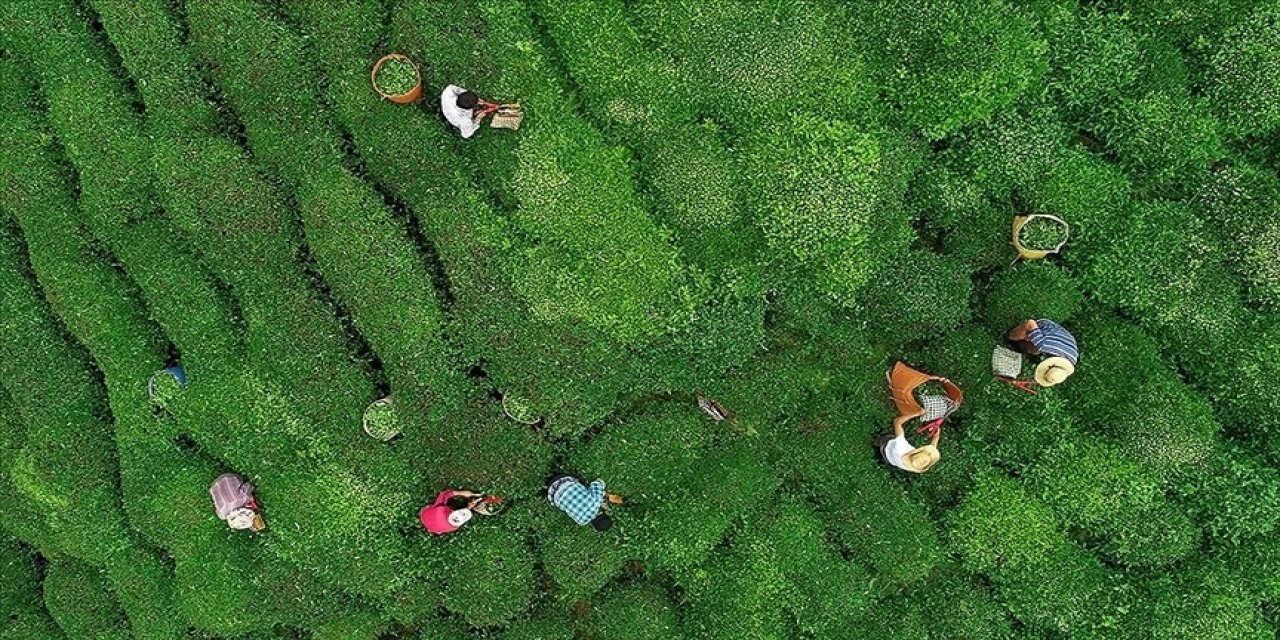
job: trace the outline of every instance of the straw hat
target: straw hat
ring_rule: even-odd
[[[236,530],[244,530],[252,528],[257,514],[251,509],[243,507],[235,510],[228,514],[226,521],[229,527]]]
[[[456,509],[450,513],[447,518],[449,525],[457,528],[462,526],[471,520],[473,513],[470,509]]]
[[[936,446],[930,444],[914,449],[903,456],[902,461],[912,471],[916,473],[922,473],[928,470],[938,462],[940,458],[940,454]]]
[[[1037,383],[1042,386],[1049,387],[1061,383],[1074,373],[1075,368],[1071,361],[1062,357],[1050,357],[1041,362],[1037,367],[1034,376]]]

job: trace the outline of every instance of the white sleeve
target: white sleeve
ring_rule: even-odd
[[[904,436],[898,436],[886,444],[884,450],[885,457],[889,463],[897,467],[907,469],[902,462],[903,457],[915,449]]]

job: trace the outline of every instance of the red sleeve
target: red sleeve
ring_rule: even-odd
[[[443,506],[449,499],[455,495],[455,490],[443,490],[436,498],[431,506]]]

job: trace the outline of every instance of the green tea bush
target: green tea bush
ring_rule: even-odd
[[[676,607],[669,596],[660,585],[652,582],[641,582],[614,589],[603,595],[592,610],[593,626],[597,637],[624,640],[647,640],[651,638],[668,638],[675,640],[685,637],[681,630]]]
[[[122,82],[112,72],[102,47],[92,39],[86,18],[68,2],[23,4],[6,7],[10,38],[26,47],[37,70],[49,105],[49,121],[79,173],[83,221],[114,254],[151,303],[157,320],[188,358],[232,359],[241,349],[231,313],[214,284],[214,279],[197,260],[178,270],[173,263],[189,255],[154,204],[153,182],[149,174],[149,146]]]
[[[804,491],[816,504],[818,513],[822,515],[834,540],[883,578],[896,583],[908,583],[924,578],[941,560],[941,552],[936,529],[921,506],[907,500],[901,488],[890,482],[890,470],[879,468],[869,438],[850,438],[836,430],[808,442],[795,461],[804,483]]]
[[[865,66],[856,54],[856,40],[839,27],[845,16],[808,0],[790,0],[772,5],[744,2],[709,5],[690,2],[645,1],[629,4],[642,39],[655,42],[670,56],[682,77],[681,91],[701,114],[712,113],[738,131],[745,132],[794,111],[797,105],[820,104],[835,117],[856,122],[876,119],[875,88]]]
[[[549,606],[537,611],[533,616],[516,621],[500,633],[494,636],[503,640],[570,640],[576,637],[574,621],[571,617],[554,606]],[[435,637],[424,632],[423,637]],[[458,637],[471,637],[460,634]]]
[[[118,638],[123,639],[133,637],[127,619],[109,584],[95,568],[72,559],[58,559],[48,565],[44,583],[44,599],[50,613],[65,633],[71,638]]]
[[[986,204],[982,190],[977,184],[948,163],[934,158],[927,158],[913,178],[906,193],[907,201],[923,219],[929,230],[940,231],[953,229],[972,216]]]
[[[1258,639],[1270,637],[1273,631],[1258,603],[1247,591],[1239,587],[1235,578],[1222,564],[1211,562],[1190,563],[1181,570],[1154,578],[1134,609],[1136,614],[1125,620],[1121,631],[1136,637],[1188,639],[1197,638],[1237,638]]]
[[[1220,360],[1205,359],[1198,372],[1203,376],[1204,392],[1212,394],[1214,408],[1229,429],[1251,438],[1261,438],[1268,451],[1274,451],[1266,436],[1280,431],[1280,421],[1273,412],[1280,404],[1280,400],[1268,390],[1280,371],[1280,361],[1277,357],[1280,347],[1277,342],[1280,337],[1280,321],[1275,314],[1255,317],[1242,331],[1248,338],[1220,351]]]
[[[1083,302],[1083,295],[1078,284],[1066,271],[1051,264],[1041,262],[1021,264],[998,273],[987,287],[983,316],[986,326],[997,337],[1029,319],[1048,318],[1068,326],[1072,318]]]
[[[567,598],[581,599],[592,596],[622,572],[629,555],[618,535],[602,535],[591,527],[579,526],[539,495],[536,509],[539,517],[536,529],[539,534],[539,556],[541,567],[555,582],[558,592]],[[616,513],[615,524],[618,531],[623,531],[627,524],[627,514]],[[616,490],[615,486],[606,480],[609,490]],[[586,483],[593,479],[581,478]]]
[[[1166,363],[1153,339],[1140,329],[1112,317],[1091,314],[1076,321],[1071,327],[1078,341],[1089,345],[1088,364],[1072,377],[1072,386],[1063,385],[1063,392],[1071,402],[1070,410],[1084,428],[1111,437],[1166,478],[1176,478],[1213,454],[1216,438],[1222,427],[1215,417],[1212,406],[1178,378],[1170,363]]]
[[[1068,263],[1077,264],[1104,250],[1117,240],[1128,235],[1130,179],[1124,172],[1101,157],[1077,146],[1060,150],[1047,175],[1030,184],[1025,194],[1032,211],[1056,215],[1070,224],[1070,238],[1061,255]]]
[[[214,133],[217,118],[212,104],[203,99],[199,73],[188,51],[180,44],[180,31],[161,2],[127,4],[105,0],[95,5],[120,50],[125,67],[144,81],[144,98],[156,118],[150,122],[152,134],[167,137],[168,144],[157,145],[153,157],[157,187],[168,215],[223,279],[232,284],[249,328],[246,343],[252,353],[270,354],[269,365],[317,422],[350,425],[354,411],[374,394],[351,362],[339,323],[309,289],[309,284],[294,258],[302,242],[277,191],[263,179],[257,167],[232,142]],[[218,237],[218,243],[196,244],[198,237]],[[293,310],[291,314],[279,314],[281,307]]]
[[[1040,390],[1039,402],[1027,402],[1028,398],[1023,392],[989,378],[981,387],[970,387],[965,403],[973,405],[972,414],[961,425],[959,416],[955,428],[965,430],[965,438],[972,438],[982,443],[984,453],[993,457],[993,461],[1003,467],[1020,470],[1025,469],[1043,456],[1046,451],[1063,441],[1075,439],[1073,416],[1066,409],[1064,401],[1058,397],[1057,390]],[[988,345],[986,361],[989,371],[990,349]],[[1029,378],[1031,374],[1028,366],[1024,379]]]
[[[469,527],[466,536],[452,536],[444,542],[445,561],[439,569],[444,575],[443,604],[472,626],[489,626],[504,623],[516,617],[527,608],[534,591],[533,559],[520,533],[482,523]]]
[[[500,154],[514,159],[511,165],[486,171],[487,179],[508,176],[518,243],[503,260],[514,287],[537,317],[552,321],[581,321],[625,343],[637,342],[675,327],[703,294],[669,241],[669,234],[645,212],[625,149],[609,145],[600,132],[579,116],[561,108],[564,96],[549,74],[544,53],[535,45],[532,22],[523,4],[481,3],[479,9],[489,27],[489,43],[504,65],[501,76],[488,90],[499,96],[505,83],[528,111],[556,114],[523,131],[514,153],[508,142]]]
[[[999,0],[965,3],[946,0],[914,0],[892,4],[862,8],[868,28],[864,36],[875,64],[874,68],[885,99],[900,108],[905,123],[932,139],[943,138],[970,123],[983,121],[1012,102],[1046,73],[1045,55],[1047,47],[1030,19],[1014,6]]]
[[[700,563],[723,539],[735,519],[752,512],[776,490],[780,481],[763,462],[749,442],[724,443],[685,469],[669,469],[673,478],[672,493],[655,500],[635,502],[635,508],[642,516],[629,528],[629,543],[635,547],[633,553],[648,565],[673,571],[684,571]]]
[[[673,62],[650,50],[630,23],[626,5],[615,0],[598,0],[568,5],[561,3],[535,2],[538,16],[544,20],[574,79],[583,88],[583,101],[597,120],[612,124],[637,137],[647,134],[669,134],[673,130],[692,121],[700,107],[694,97],[681,90],[678,68]]]
[[[1209,227],[1216,232],[1237,278],[1245,283],[1244,294],[1247,300],[1269,310],[1280,308],[1280,268],[1274,258],[1280,238],[1280,223],[1274,213],[1280,205],[1280,182],[1274,172],[1251,164],[1241,163],[1223,167],[1213,172],[1197,192],[1194,199],[1197,216],[1209,223]]]
[[[1273,6],[1263,4],[1223,34],[1220,46],[1211,59],[1211,83],[1209,94],[1213,107],[1227,130],[1238,136],[1267,134],[1280,125],[1280,110],[1276,105],[1278,96],[1275,91],[1280,74],[1280,12]]]
[[[261,162],[284,175],[301,210],[306,241],[336,295],[351,309],[356,325],[383,360],[393,389],[402,389],[401,400],[419,407],[445,409],[456,392],[450,379],[446,346],[441,335],[442,315],[427,269],[404,230],[371,187],[343,168],[337,138],[312,92],[295,90],[309,85],[315,75],[300,39],[253,2],[232,1],[188,7],[193,50],[213,67],[229,99],[244,119],[250,143]],[[257,34],[254,38],[236,37],[242,28]],[[274,84],[271,89],[261,86],[268,76]]]
[[[1029,186],[1040,182],[1042,175],[1052,168],[1059,150],[1066,143],[1067,130],[1055,108],[1050,104],[1034,103],[1015,110],[1004,110],[965,129],[954,136],[959,144],[947,153],[954,155],[954,163],[965,170],[970,179],[992,196],[1003,197],[1010,189]]]
[[[320,3],[304,0],[61,0],[0,5],[0,462],[0,637],[280,638],[920,638],[1129,640],[1274,636],[1280,401],[1280,332],[1275,291],[1276,126],[1267,102],[1275,8],[1255,0],[1198,3],[908,0],[904,3],[478,0]],[[942,431],[940,464],[920,476],[879,464],[871,444],[895,417],[884,372],[897,360],[958,382],[966,401]],[[1082,346],[1080,369],[1067,383],[1029,395],[991,378],[991,350],[1014,323],[1042,316],[1065,322]],[[563,470],[626,495],[609,533],[578,527],[544,499],[545,477]],[[465,141],[439,117],[437,92],[450,83],[525,109],[520,131],[485,128]],[[509,508],[444,537],[425,533],[413,515],[444,486],[502,494]],[[230,530],[213,516],[207,487],[227,470],[252,479],[270,527],[259,536]],[[1072,226],[1063,253],[1018,265],[1009,238],[1015,214],[1057,214]],[[424,100],[403,106],[379,99],[369,75],[376,59],[398,50],[420,67]],[[404,423],[402,437],[381,443],[360,431],[361,410],[389,392]],[[147,401],[147,378],[176,359],[191,382],[159,411]],[[718,400],[733,416],[719,422],[697,410],[698,395]],[[541,421],[524,425],[504,415],[503,398]]]
[[[679,232],[673,237],[700,266],[717,272],[742,259],[733,249],[750,245],[733,239],[735,223],[741,218],[738,193],[740,185],[716,123],[696,123],[694,119],[701,107],[695,97],[682,92],[677,64],[648,48],[628,20],[625,4],[616,0],[587,3],[538,3],[538,16],[544,20],[574,78],[584,90],[584,102],[597,121],[615,127],[635,151],[643,190],[647,187],[657,218]]]
[[[709,454],[713,435],[707,428],[705,418],[692,403],[682,406],[663,402],[643,413],[637,414],[622,422],[606,426],[601,433],[576,452],[572,459],[572,467],[587,473],[601,474],[612,490],[636,500],[658,500],[665,492],[675,489],[671,469],[692,469]]]
[[[811,273],[812,287],[835,300],[847,303],[851,292],[868,283],[875,272],[910,241],[911,232],[902,216],[883,215],[904,192],[914,154],[905,142],[879,129],[870,129],[842,121],[824,121],[802,114],[763,130],[754,139],[741,174],[751,183],[758,206],[755,219],[775,252],[790,256]]]
[[[686,616],[684,626],[688,636],[711,639],[754,638],[770,639],[786,637],[784,611],[778,604],[786,588],[779,578],[770,558],[753,549],[743,549],[733,546],[720,548],[699,568],[677,576],[677,583],[685,593]]]
[[[41,576],[35,563],[35,555],[15,539],[5,535],[0,537],[0,566],[7,578],[0,588],[0,632],[4,632],[4,637],[26,640],[61,638],[62,634],[45,609],[41,589]]]
[[[1153,469],[1126,455],[1124,451],[1097,440],[1069,441],[1045,451],[1026,477],[1029,486],[1068,525],[1089,539],[1098,539],[1107,555],[1118,562],[1134,566],[1165,565],[1181,560],[1193,552],[1200,536],[1199,530],[1188,517],[1164,499],[1159,475]],[[1159,523],[1148,527],[1143,522]]]
[[[1170,0],[1151,0],[1139,1],[1127,0],[1122,3],[1123,9],[1133,16],[1134,23],[1145,31],[1193,52],[1202,57],[1207,56],[1228,34],[1231,27],[1241,22],[1249,16],[1250,9],[1260,3],[1256,0],[1224,0],[1181,6]]]
[[[65,339],[34,283],[27,278],[16,240],[8,228],[0,227],[0,277],[5,285],[0,298],[4,319],[0,327],[0,353],[4,354],[0,380],[27,428],[24,446],[14,454],[8,472],[13,484],[43,510],[54,537],[51,542],[57,550],[97,565],[109,560],[114,552],[129,543],[114,488],[117,470],[109,423],[102,419],[103,400],[80,350]]]
[[[1208,102],[1180,89],[1154,91],[1143,96],[1123,100],[1113,114],[1103,121],[1102,131],[1108,147],[1131,172],[1153,193],[1169,192],[1178,193],[1180,185],[1203,176],[1212,164],[1225,155],[1219,124],[1210,111]]]
[[[751,544],[756,551],[772,557],[781,580],[788,582],[780,604],[788,609],[800,630],[818,637],[839,633],[863,616],[875,597],[875,581],[862,565],[842,558],[825,544],[822,521],[801,502],[791,499],[782,501],[773,509],[763,510],[754,529],[737,537],[736,543],[740,545]]]
[[[1280,499],[1280,480],[1275,469],[1267,464],[1262,456],[1235,445],[1227,445],[1198,468],[1181,489],[1190,510],[1214,542],[1236,544],[1243,539],[1270,534],[1277,525],[1276,507]]]
[[[572,121],[558,126],[553,122],[525,133],[519,150],[515,190],[521,204],[514,218],[524,232],[538,240],[519,251],[520,260],[509,265],[515,289],[529,302],[532,313],[551,321],[578,318],[626,343],[657,335],[690,311],[696,292],[662,230],[652,222],[635,196],[635,186],[621,149],[608,147],[598,133]]]
[[[1158,201],[1134,205],[1127,231],[1107,250],[1090,258],[1091,265],[1084,277],[1097,299],[1127,310],[1148,325],[1192,337],[1225,336],[1238,326],[1243,315],[1219,244],[1210,236],[1205,224],[1194,216],[1191,208],[1183,203]],[[1202,341],[1197,345],[1187,345],[1193,352],[1182,355],[1189,360],[1197,353],[1207,355],[1215,351],[1213,342]],[[1168,339],[1177,340],[1179,334],[1172,334]]]
[[[333,5],[299,2],[289,8],[310,29],[319,59],[334,79],[328,90],[340,119],[351,131],[361,155],[370,159],[368,171],[409,205],[444,266],[453,298],[449,331],[467,363],[483,363],[488,376],[498,388],[528,399],[556,433],[577,434],[607,415],[636,370],[627,353],[600,332],[573,322],[554,324],[536,321],[512,289],[501,267],[512,245],[509,228],[456,165],[461,157],[442,147],[450,136],[435,117],[423,111],[405,111],[379,104],[370,94],[365,64],[378,38],[377,23],[380,9],[370,4]],[[470,431],[450,440],[454,449],[474,450],[478,438],[493,442],[496,449],[528,450],[527,436],[507,429],[497,438],[489,428]],[[442,30],[459,17],[458,12],[439,13],[442,7],[414,1],[403,3],[396,16],[417,25],[437,25]],[[450,34],[444,31],[405,46],[412,54],[425,45],[436,46]],[[446,60],[433,56],[425,72],[428,81]],[[562,363],[557,367],[542,366],[544,360]],[[501,464],[488,472],[503,473]]]
[[[874,285],[866,287],[857,304],[866,311],[859,314],[864,331],[876,341],[889,342],[927,338],[959,326],[970,318],[969,300],[972,290],[969,272],[959,260],[927,251],[916,250],[902,253],[873,278]]]
[[[4,570],[4,574],[11,577],[0,588],[0,611],[7,613],[35,609],[40,605],[41,595],[38,590],[40,579],[35,562],[35,557],[30,549],[24,548],[16,539],[6,536],[0,540],[0,565]]]
[[[927,617],[930,638],[969,638],[975,640],[994,640],[1016,637],[1012,623],[987,586],[973,576],[956,569],[944,572],[937,580],[932,580],[909,592],[905,606],[914,608],[917,602],[928,602],[934,612]]]
[[[1050,70],[1046,83],[1055,90],[1064,105],[1079,116],[1091,116],[1118,102],[1138,80],[1143,70],[1142,43],[1140,35],[1130,26],[1132,19],[1129,14],[1087,9],[1077,15],[1073,8],[1063,4],[1052,9],[1044,21],[1049,43]]]
[[[1016,617],[1028,625],[1061,632],[1081,631],[1099,623],[1109,614],[1107,600],[1110,578],[1097,559],[1068,540],[1057,527],[1049,510],[1010,479],[987,473],[979,478],[976,488],[949,517],[951,540],[961,555],[966,568],[989,577],[996,585],[1002,599]]]

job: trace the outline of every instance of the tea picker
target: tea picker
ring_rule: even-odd
[[[434,501],[421,509],[419,515],[421,524],[432,534],[441,535],[456,531],[472,519],[473,515],[489,516],[498,515],[506,505],[500,496],[483,495],[463,490],[445,490],[439,493]]]
[[[480,127],[484,118],[493,115],[489,126],[496,128],[518,129],[523,119],[523,111],[519,103],[501,104],[490,102],[479,98],[475,93],[455,85],[448,85],[442,93],[440,100],[442,114],[448,122],[458,129],[463,138],[471,138]]]
[[[218,477],[209,488],[218,518],[226,522],[232,530],[250,530],[257,534],[266,528],[264,520],[260,513],[261,509],[253,494],[254,486],[238,474],[228,473]]]
[[[1007,337],[1018,345],[1021,350],[1030,355],[1042,355],[1047,356],[1037,365],[1034,375],[1034,382],[1040,386],[1048,387],[1060,384],[1073,374],[1079,358],[1079,349],[1075,338],[1069,331],[1057,323],[1047,319],[1028,320],[1009,331]]]
[[[933,467],[940,459],[938,448],[942,424],[963,403],[963,393],[957,385],[945,378],[919,371],[899,361],[886,375],[899,416],[893,421],[893,434],[882,436],[875,441],[875,447],[885,461],[894,466],[912,473],[922,473]],[[922,424],[916,432],[930,436],[930,443],[921,447],[914,447],[906,438],[905,423],[918,418]],[[916,393],[928,384],[941,385],[942,394]]]
[[[598,479],[585,486],[576,477],[561,474],[553,477],[548,485],[547,500],[563,511],[580,526],[590,525],[597,531],[604,532],[612,527],[612,520],[606,512],[610,505],[621,505],[624,501],[620,495],[607,493],[603,479]]]

